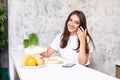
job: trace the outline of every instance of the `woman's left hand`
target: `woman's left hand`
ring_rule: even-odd
[[[81,26],[79,29],[78,27],[77,33],[78,37],[80,41],[80,42],[84,42],[86,38],[86,29],[84,30]]]

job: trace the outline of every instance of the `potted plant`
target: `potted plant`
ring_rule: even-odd
[[[38,37],[36,33],[33,33],[29,34],[29,44],[30,46],[34,46],[38,45]]]
[[[0,4],[0,53],[4,50],[7,44],[8,40],[7,41],[7,36],[5,32],[5,24],[7,17],[7,13],[5,9],[5,8],[1,2]]]
[[[4,67],[1,66],[1,64],[3,64],[3,63],[1,63],[2,61],[1,61],[2,59],[1,58],[3,58],[3,54],[2,53],[5,53],[6,50],[5,50],[7,46],[7,43],[8,43],[7,35],[5,31],[5,28],[6,28],[5,22],[6,23],[6,19],[7,19],[7,13],[5,8],[2,3],[0,3],[0,73],[1,75],[0,75],[0,80],[9,80],[8,68]],[[5,63],[5,62],[4,63]]]
[[[28,37],[28,39],[24,39],[23,42],[24,48],[26,48],[36,46],[39,44],[38,39],[38,37],[36,33],[30,33]]]

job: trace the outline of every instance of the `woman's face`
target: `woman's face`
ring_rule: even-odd
[[[76,35],[77,30],[80,24],[80,20],[78,16],[76,14],[72,14],[74,15],[71,15],[69,21],[68,19],[67,26],[68,30],[70,33],[70,35]]]

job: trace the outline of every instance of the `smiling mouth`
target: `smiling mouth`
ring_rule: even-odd
[[[76,27],[69,26],[69,29],[73,29],[72,30]]]

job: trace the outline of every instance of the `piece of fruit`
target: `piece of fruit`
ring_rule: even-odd
[[[38,66],[46,64],[45,63],[45,61],[43,57],[41,55],[40,57],[36,57],[37,63]]]
[[[35,57],[30,55],[28,56],[26,56],[23,60],[22,64],[25,66],[36,66],[37,65],[37,61]]]

